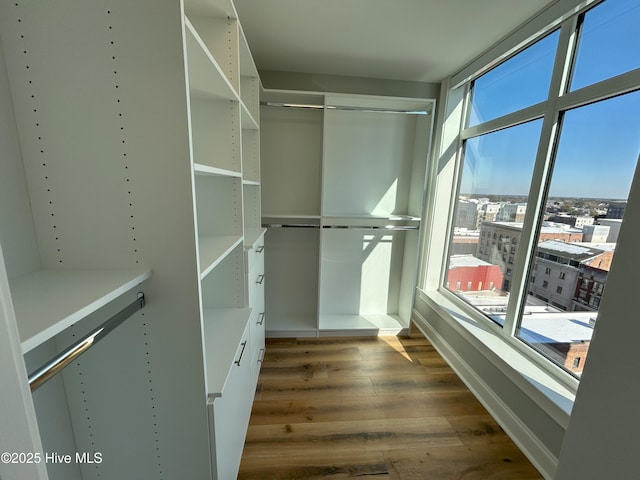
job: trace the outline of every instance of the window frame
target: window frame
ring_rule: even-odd
[[[437,126],[437,134],[428,184],[421,266],[418,288],[420,293],[432,298],[435,292],[456,307],[456,312],[492,332],[508,345],[521,353],[533,363],[574,393],[579,383],[577,378],[515,337],[526,297],[527,280],[533,273],[535,261],[534,252],[544,212],[545,193],[548,188],[561,127],[562,116],[565,111],[640,89],[640,68],[573,91],[569,91],[572,62],[578,44],[580,15],[605,0],[566,0],[545,16],[535,19],[474,62],[462,72],[444,80],[442,85],[440,122]],[[517,253],[512,270],[511,293],[504,324],[500,326],[444,287],[453,223],[453,216],[460,186],[465,140],[506,128],[541,118],[543,123],[529,194],[529,200]],[[548,98],[542,102],[466,129],[472,81],[496,65],[507,60],[556,29],[560,31]],[[442,191],[449,187],[449,196]],[[451,321],[456,322],[456,316],[451,315]]]

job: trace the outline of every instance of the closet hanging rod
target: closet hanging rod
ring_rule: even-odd
[[[291,224],[273,223],[269,223],[267,224],[263,224],[263,227],[270,228],[319,228],[321,227],[317,224],[301,224],[303,223],[295,224]]]
[[[32,373],[28,375],[29,385],[32,393],[49,380],[91,347],[97,343],[136,312],[145,306],[145,300],[144,293],[139,292],[136,300],[132,302],[127,306],[86,335],[85,337],[72,345]]]
[[[377,229],[381,230],[400,231],[418,230],[418,226],[389,225],[385,226],[357,225],[350,226],[344,225],[323,225],[322,229],[323,228],[338,229],[351,229],[358,230],[356,229],[366,230]]]
[[[322,105],[274,102],[261,102],[261,105],[267,106],[291,108],[312,109],[321,110],[325,109],[332,110],[337,110],[356,111],[372,113],[392,113],[414,115],[428,115],[431,113],[426,110],[412,110],[390,109],[364,107],[346,106],[326,106]]]

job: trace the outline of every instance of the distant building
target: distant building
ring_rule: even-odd
[[[606,218],[613,219],[622,219],[626,208],[627,202],[612,202],[608,204]]]
[[[593,217],[589,216],[574,216],[563,214],[555,215],[548,218],[549,221],[557,223],[561,223],[569,225],[576,228],[581,229],[586,225],[593,225],[594,221]]]
[[[608,240],[610,230],[610,226],[600,225],[586,225],[582,227],[583,235],[583,241],[593,243],[606,243]]]
[[[479,230],[470,230],[455,228],[453,238],[451,244],[451,248],[448,255],[476,255],[479,238]]]
[[[459,200],[457,204],[455,216],[454,226],[459,228],[476,229],[478,225],[478,201],[473,201]]]
[[[480,204],[478,212],[478,225],[480,225],[484,222],[491,222],[496,221],[496,218],[500,209],[501,203],[493,203],[485,202]]]
[[[516,204],[510,203],[502,203],[496,216],[496,221],[511,222],[523,222],[525,217],[527,205],[526,203],[520,203]]]
[[[608,237],[607,238],[607,242],[612,243],[616,243],[618,238],[619,233],[622,223],[622,219],[599,218],[597,223],[603,226],[607,226],[610,228]]]
[[[485,222],[480,227],[480,235],[476,257],[495,265],[500,266],[504,276],[502,288],[506,292],[510,291],[512,276],[512,265],[514,264],[517,247],[521,237],[523,224],[519,222]],[[554,224],[544,221],[539,236],[540,241],[549,240],[559,240],[567,242],[581,242],[583,237],[582,231],[563,224]]]
[[[471,255],[450,256],[449,267],[446,283],[447,288],[455,292],[467,292],[500,289],[503,280],[503,276],[499,267],[479,259]]]
[[[528,287],[528,293],[539,299],[564,311],[574,311],[574,298],[580,272],[582,267],[586,266],[593,262],[607,264],[611,262],[612,252],[588,246],[584,244],[570,243],[554,240],[548,240],[538,244]]]
[[[590,311],[597,312],[599,307],[604,288],[607,278],[608,270],[582,265],[580,269],[574,294],[574,311]]]

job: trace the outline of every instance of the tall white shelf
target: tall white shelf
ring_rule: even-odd
[[[0,190],[0,243],[4,261],[0,277],[3,329],[7,327],[10,350],[16,352],[18,374],[7,387],[18,392],[3,415],[24,419],[29,431],[4,432],[2,451],[25,450],[18,440],[27,438],[33,452],[102,453],[100,464],[52,464],[18,468],[0,465],[0,476],[11,478],[89,479],[98,478],[234,478],[237,472],[264,346],[264,231],[261,222],[259,95],[260,80],[231,0],[138,1],[112,0],[106,3],[63,0],[52,2],[0,1]],[[147,305],[31,396],[25,375],[136,298],[138,291],[144,291]]]
[[[266,310],[269,316],[267,336],[366,335],[398,334],[408,329],[416,275],[419,230],[425,191],[426,164],[432,125],[434,100],[361,95],[265,90],[263,94],[261,115],[263,183],[263,223],[269,228],[265,239],[270,252],[266,268],[270,281],[266,290]]]

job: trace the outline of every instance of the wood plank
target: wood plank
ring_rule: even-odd
[[[324,349],[314,348],[304,348],[274,347],[269,346],[266,351],[263,364],[267,365],[272,364],[290,364],[307,363],[331,361],[358,361],[362,359],[360,352],[357,346],[338,347],[334,348],[326,347]]]
[[[384,452],[391,478],[403,480],[423,480],[427,479],[448,480],[541,480],[541,476],[517,448],[512,445],[482,445],[450,447],[430,447],[426,449],[389,450]]]
[[[398,376],[388,375],[371,376],[371,379],[375,392],[380,395],[396,393],[408,393],[425,391],[434,392],[451,392],[468,390],[467,388],[455,373],[451,372],[443,373],[425,373],[421,375],[414,374]]]
[[[260,382],[260,400],[278,399],[282,400],[291,399],[311,399],[316,398],[320,395],[339,396],[368,395],[376,395],[373,386],[369,377],[352,377],[348,378],[330,379],[325,378],[301,380],[272,380]]]
[[[491,445],[508,443],[512,442],[502,429],[488,413],[476,415],[469,415],[449,416],[447,417],[452,426],[464,444],[469,446],[480,445]]]
[[[325,449],[329,452],[340,452],[355,455],[363,451],[374,449],[390,450],[424,446],[453,446],[462,444],[456,433],[444,417],[427,417],[423,418],[397,419],[362,420],[330,422],[260,425],[251,425],[248,430],[245,445],[246,456],[272,456],[303,455],[316,449]]]
[[[383,453],[379,450],[372,450],[362,451],[356,456],[350,453],[313,449],[302,455],[270,456],[263,457],[251,456],[243,456],[238,480],[300,480],[333,479],[373,476],[378,480],[391,479]]]
[[[251,418],[251,425],[289,423],[345,421],[390,418],[410,418],[436,416],[477,415],[486,414],[486,410],[468,390],[456,392],[448,392],[421,394],[379,395],[320,396],[305,399],[293,398],[288,401],[276,400],[260,400],[254,402]]]

